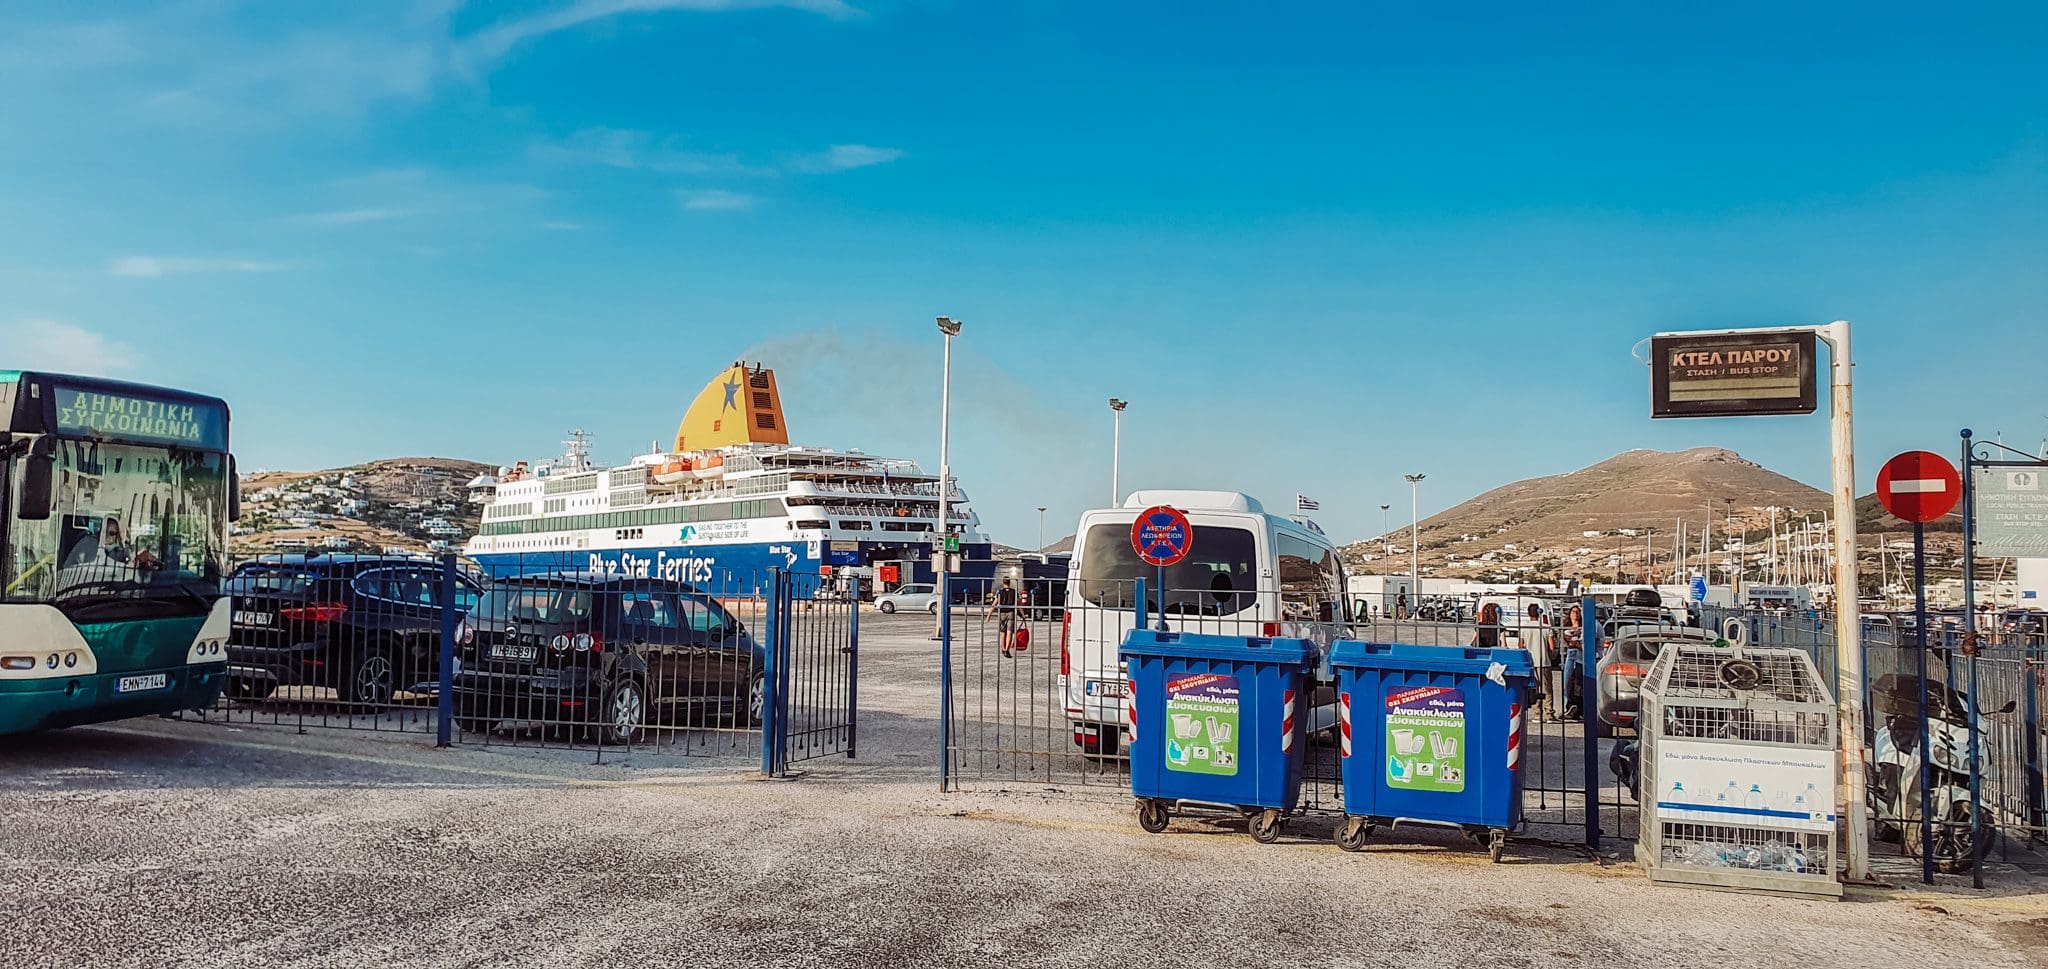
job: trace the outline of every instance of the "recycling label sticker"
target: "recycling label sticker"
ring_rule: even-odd
[[[1386,697],[1386,720],[1387,784],[1394,788],[1451,793],[1464,791],[1466,779],[1466,710],[1463,690],[1444,687],[1389,688]]]
[[[1232,777],[1238,772],[1240,687],[1236,676],[1216,674],[1189,674],[1168,678],[1166,685],[1165,724],[1165,766],[1170,770]]]

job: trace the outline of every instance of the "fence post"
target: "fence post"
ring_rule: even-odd
[[[1598,771],[1598,692],[1596,668],[1601,633],[1595,599],[1589,595],[1582,597],[1581,697],[1583,756],[1583,781],[1586,810],[1585,835],[1587,847],[1596,852],[1601,849],[1600,806],[1601,783]]]
[[[437,747],[452,747],[453,733],[453,703],[452,686],[455,660],[457,567],[457,557],[453,554],[443,554],[440,580],[439,599],[441,603],[437,675]]]
[[[767,593],[764,604],[764,662],[763,679],[765,692],[761,728],[761,740],[762,774],[775,777],[777,765],[776,751],[778,734],[777,725],[780,687],[779,668],[781,570],[770,568],[767,574]]]
[[[848,630],[847,705],[847,759],[855,759],[857,734],[859,622],[861,598],[859,576],[852,576],[849,586],[850,604],[850,614]]]
[[[951,712],[952,688],[950,581],[942,562],[936,577],[940,618],[938,623],[941,673],[940,734],[940,791],[950,791],[951,773]]]

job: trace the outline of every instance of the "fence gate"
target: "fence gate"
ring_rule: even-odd
[[[766,669],[762,716],[762,771],[770,775],[787,774],[792,764],[836,754],[855,756],[858,696],[859,582],[856,578],[844,594],[834,594],[818,575],[771,570],[767,586],[764,620]]]

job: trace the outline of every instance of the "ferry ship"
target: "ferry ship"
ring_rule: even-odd
[[[708,384],[685,412],[670,450],[655,449],[620,467],[600,468],[590,461],[587,435],[573,431],[561,457],[536,463],[522,462],[470,482],[471,500],[483,505],[479,533],[466,543],[465,554],[493,577],[565,569],[671,579],[723,595],[749,595],[762,590],[768,568],[819,576],[829,581],[800,584],[800,588],[845,588],[844,578],[862,575],[863,585],[932,582],[940,480],[911,461],[790,444],[773,370],[738,361]],[[951,532],[960,539],[958,576],[971,586],[992,577],[991,545],[955,479],[948,501]]]

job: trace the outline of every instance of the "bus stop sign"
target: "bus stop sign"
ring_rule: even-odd
[[[1960,500],[1962,493],[1961,479],[1955,467],[1941,455],[1922,450],[1903,452],[1889,460],[1880,470],[1876,489],[1879,500],[1888,511],[1901,520],[1914,523],[1928,523],[1939,519],[1950,512]]]
[[[1160,567],[1172,565],[1182,560],[1192,548],[1193,534],[1192,525],[1181,511],[1168,506],[1153,506],[1140,513],[1133,523],[1131,534],[1132,546],[1140,558],[1148,564]]]

